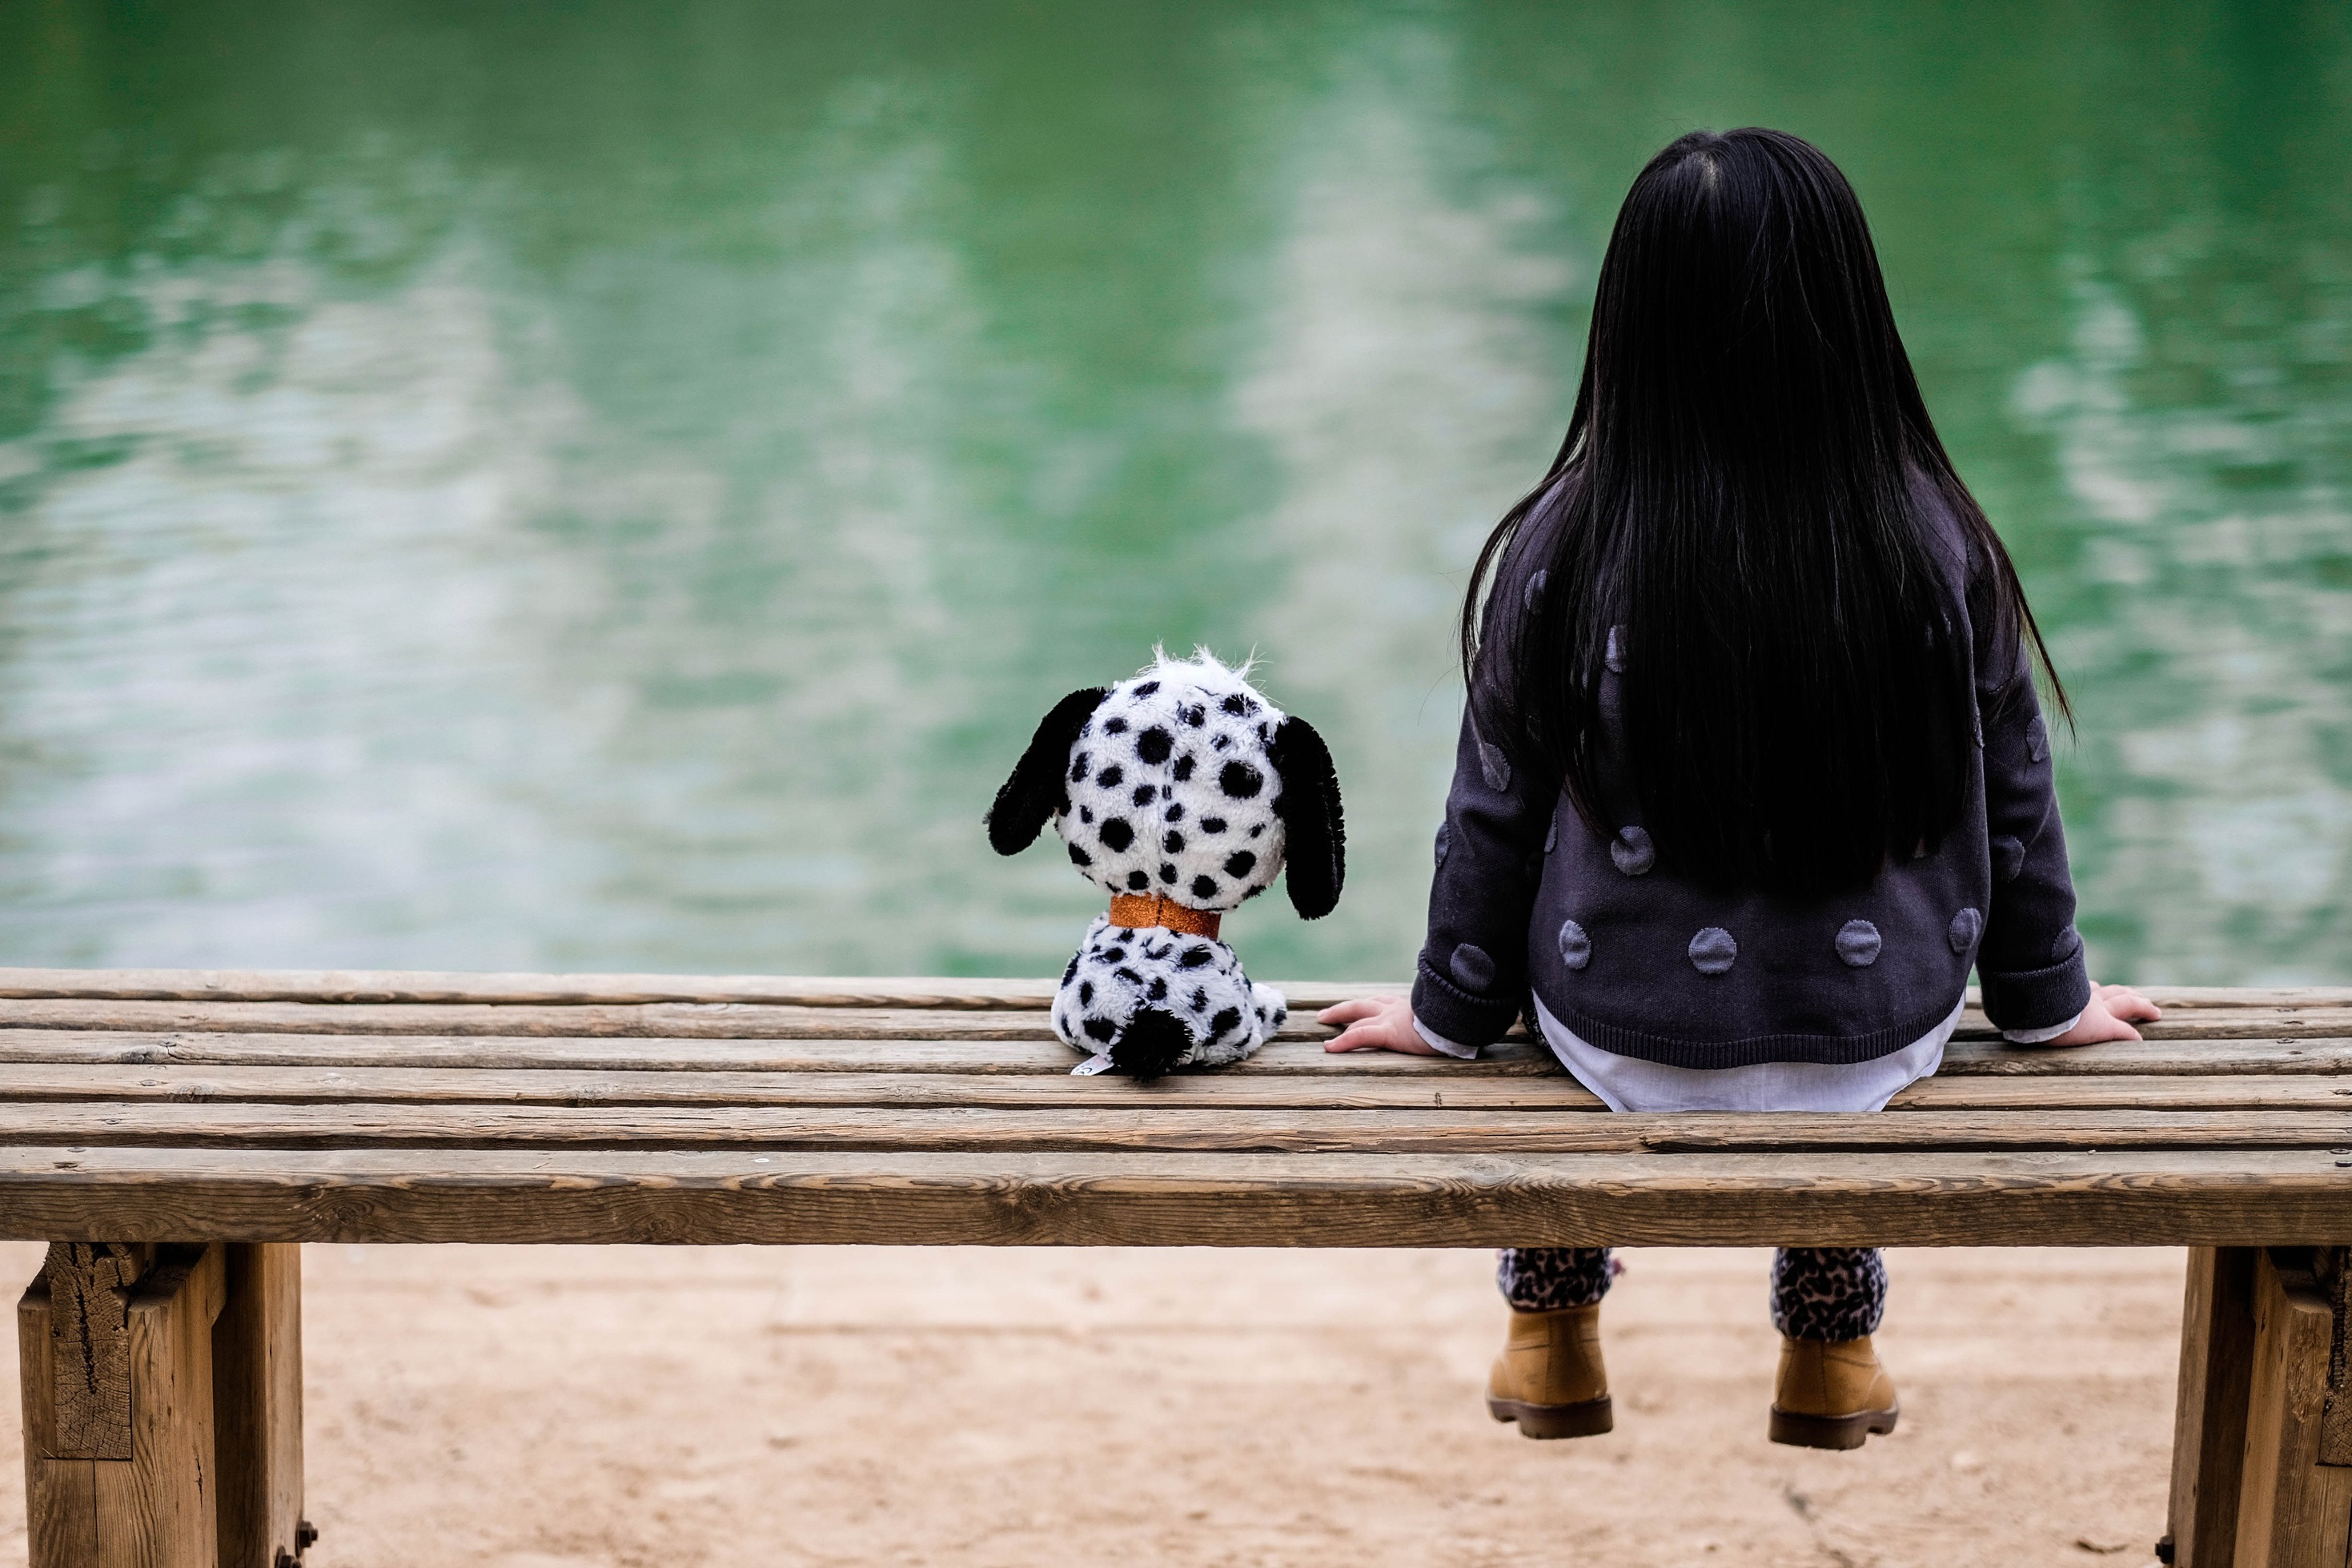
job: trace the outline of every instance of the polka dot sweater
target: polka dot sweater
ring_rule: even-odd
[[[1444,1040],[1475,1047],[1500,1038],[1533,997],[1583,1040],[1608,1052],[1679,1067],[1718,1070],[1769,1061],[1855,1063],[1899,1051],[1937,1026],[1958,1005],[1973,965],[1993,1024],[2021,1033],[2063,1024],[2081,1012],[2090,996],[2053,783],[2050,743],[2021,646],[1997,649],[1980,628],[1972,634],[1983,744],[1974,750],[1962,818],[1937,851],[1888,867],[1866,891],[1816,901],[1706,891],[1669,873],[1639,821],[1589,826],[1555,787],[1464,722],[1445,820],[1438,831],[1427,936],[1412,996],[1418,1021]],[[1507,563],[1495,593],[1506,604],[1540,592]],[[1601,705],[1610,714],[1624,662],[1612,634]]]

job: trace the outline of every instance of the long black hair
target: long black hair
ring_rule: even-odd
[[[1937,844],[1961,810],[1971,733],[1970,659],[1929,514],[1939,506],[1955,518],[1987,591],[1968,608],[2012,659],[2021,634],[2049,661],[2009,556],[1943,450],[1900,340],[1859,200],[1835,164],[1806,141],[1768,129],[1685,134],[1644,167],[1621,209],[1600,274],[1580,383],[1568,433],[1544,480],[1505,516],[1483,549],[1465,597],[1460,637],[1476,725],[1559,779],[1587,823],[1612,834],[1612,805],[1636,807],[1663,862],[1703,883],[1807,897],[1866,885],[1888,861]],[[1621,670],[1622,758],[1608,757],[1601,710],[1603,668]],[[1488,595],[1481,640],[1481,590],[1491,573],[1526,590]],[[1608,794],[1613,762],[1633,800]],[[1988,686],[2005,683],[2014,666],[1986,671]]]

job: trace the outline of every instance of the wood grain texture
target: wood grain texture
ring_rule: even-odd
[[[1055,1040],[746,1040],[648,1037],[504,1037],[0,1029],[0,1065],[23,1063],[596,1070],[620,1071],[795,1071],[1066,1075],[1081,1058]],[[2352,1075],[2352,1038],[2189,1040],[2116,1043],[2068,1051],[1958,1040],[1948,1047],[1937,1080],[2101,1076]],[[1523,1039],[1491,1047],[1475,1061],[1373,1052],[1328,1053],[1316,1039],[1273,1041],[1249,1061],[1228,1068],[1171,1075],[1170,1082],[1260,1078],[1269,1074],[1486,1080],[1508,1072],[1566,1078],[1547,1050]]]
[[[45,1239],[209,1237],[279,1241],[1481,1247],[1508,1245],[2151,1245],[2304,1244],[2352,1232],[2352,1185],[2328,1152],[2185,1149],[2127,1153],[1917,1152],[1807,1155],[1727,1153],[1501,1156],[1316,1155],[758,1154],[748,1151],[440,1151],[425,1161],[410,1150],[237,1151],[0,1148],[0,1235]]]
[[[213,1402],[218,1556],[222,1568],[275,1568],[280,1553],[298,1560],[301,1554],[297,1537],[303,1491],[299,1248],[292,1245],[236,1243],[224,1249],[226,1302],[212,1329]]]
[[[1083,1058],[1055,1040],[737,1040],[722,1039],[383,1036],[0,1030],[0,1065],[17,1062],[488,1068],[581,1068],[625,1071],[742,1071],[1066,1075]],[[1539,1046],[1522,1040],[1490,1048],[1479,1061],[1372,1052],[1328,1053],[1318,1043],[1277,1040],[1238,1067],[1171,1075],[1171,1083],[1219,1076],[1307,1073],[1321,1076],[1488,1077],[1511,1073],[1564,1076],[1556,1061]]]
[[[2254,1343],[2252,1295],[2256,1249],[2200,1247],[2189,1249],[2167,1532],[2173,1542],[2172,1568],[2231,1568],[2235,1551]]]
[[[1055,988],[1052,978],[842,977],[610,974],[478,973],[420,971],[318,971],[0,968],[0,998],[68,998],[213,1001],[263,1000],[335,1002],[527,1002],[551,1003],[683,1001],[789,1002],[803,1005],[1043,1008]],[[2160,987],[2142,989],[2164,1009],[2304,1007],[2352,1008],[2352,988],[2222,988]],[[1380,982],[1276,981],[1297,1009],[1367,995],[1402,995],[1406,984]]]
[[[772,1040],[1053,1040],[1048,1015],[1043,1010],[832,1007],[740,1002],[656,1002],[637,1004],[343,1003],[59,998],[0,999],[0,1028],[264,1033]],[[2352,1007],[2311,1006],[2190,1009],[2141,1028],[2148,1040],[2293,1039],[2352,1036]],[[1301,1008],[1276,1038],[1322,1040],[1333,1035]],[[1963,1038],[1987,1035],[1981,1018],[1963,1019]]]
[[[2333,1148],[2352,1155],[2352,1110],[1916,1110],[1902,1113],[1611,1113],[1589,1108],[1540,1115],[1480,1109],[1277,1110],[1116,1105],[1073,1110],[992,1110],[968,1106],[915,1107],[726,1105],[296,1104],[201,1102],[79,1103],[0,1103],[0,1142],[24,1145],[281,1148],[408,1146],[427,1161],[437,1147],[616,1147],[1029,1152],[1138,1149],[1199,1153],[1538,1154],[1617,1151],[1770,1150],[1795,1153],[1916,1149]]]
[[[526,1003],[556,1004],[679,1002],[783,1003],[802,1006],[912,1007],[986,1010],[1001,1008],[1036,1009],[1048,1006],[1055,986],[1052,979],[531,974],[410,971],[279,971],[0,968],[0,998],[161,1000],[200,1002],[274,1001],[328,1003]],[[1404,986],[1356,987],[1344,983],[1321,989],[1351,995],[1374,990],[1403,991]]]
[[[225,1297],[224,1249],[215,1245],[163,1247],[131,1303],[134,1439],[131,1463],[97,1465],[99,1527],[97,1550],[86,1560],[95,1568],[216,1568],[217,1528],[213,1485],[216,1473],[213,1434],[212,1333]]]
[[[45,1267],[51,1340],[45,1360],[51,1384],[45,1451],[51,1458],[127,1460],[132,1457],[131,1304],[134,1291],[152,1261],[151,1247],[76,1242],[52,1244]]]
[[[1373,1108],[1447,1106],[1572,1110],[1599,1109],[1600,1100],[1562,1072],[1463,1075],[1215,1072],[1172,1075],[1145,1085],[1121,1078],[1075,1078],[1068,1074],[840,1071],[553,1071],[457,1067],[180,1066],[12,1063],[0,1077],[0,1103],[55,1101],[226,1101],[328,1104],[353,1102],[603,1105],[864,1105],[1027,1109],[1171,1106]],[[2232,1081],[2137,1080],[2125,1082],[2249,1084],[2252,1090],[2183,1103],[2343,1106],[2323,1082],[2308,1079],[2247,1079]],[[2016,1092],[2031,1100],[2035,1083],[2071,1086],[2075,1081],[2019,1080]],[[2286,1086],[2265,1095],[2261,1085]],[[2094,1092],[2100,1104],[2116,1096]]]
[[[24,1464],[29,1561],[34,1568],[59,1568],[81,1563],[99,1536],[96,1466],[105,1461],[54,1458],[49,1454],[53,1427],[47,1273],[45,1267],[34,1279],[20,1300],[17,1315],[20,1381],[24,1416]]]
[[[0,1001],[0,1026],[37,1029],[222,1032],[606,1038],[1053,1040],[1049,1019],[1043,1010],[829,1008],[728,1002],[555,1005],[452,1003],[401,1004],[278,1002],[200,1002],[34,998]]]
[[[2344,1568],[2352,1541],[2352,1469],[2319,1463],[2320,1433],[2334,1314],[2305,1268],[2304,1255],[2263,1249],[2253,1264],[2253,1358],[2234,1563],[2292,1568]]]
[[[1345,1074],[1236,1071],[1173,1075],[1149,1084],[1051,1073],[549,1070],[454,1067],[204,1066],[39,1062],[12,1064],[0,1078],[0,1104],[52,1101],[453,1103],[570,1105],[842,1105],[1078,1110],[1139,1106],[1360,1109],[1398,1108],[1517,1109],[1537,1112],[1595,1110],[1601,1102],[1565,1073]],[[2352,1088],[2320,1075],[2141,1075],[1932,1077],[1898,1092],[1887,1109],[2352,1110]]]

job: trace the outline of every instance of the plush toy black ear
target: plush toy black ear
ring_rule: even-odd
[[[1017,853],[1033,842],[1049,818],[1066,806],[1066,771],[1071,749],[1090,716],[1111,688],[1097,687],[1074,692],[1059,701],[1042,721],[1029,745],[984,817],[992,847],[1003,856]]]
[[[1286,716],[1269,745],[1270,758],[1282,781],[1282,792],[1274,808],[1286,825],[1286,887],[1294,906],[1302,917],[1310,920],[1328,915],[1337,904],[1345,877],[1344,831],[1340,795],[1331,758],[1322,738],[1305,719]]]

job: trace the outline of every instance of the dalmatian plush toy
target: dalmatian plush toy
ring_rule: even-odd
[[[1029,846],[1050,818],[1079,872],[1112,895],[1109,912],[1095,918],[1060,982],[1051,1016],[1058,1038],[1090,1057],[1075,1072],[1118,1071],[1147,1081],[1179,1066],[1219,1066],[1247,1058],[1286,1021],[1288,1008],[1280,991],[1249,981],[1234,951],[1219,939],[1221,916],[1267,888],[1287,865],[1287,894],[1301,916],[1315,920],[1336,906],[1344,876],[1344,829],[1336,775],[1326,744],[1305,720],[1277,711],[1244,677],[1202,651],[1181,662],[1156,650],[1154,664],[1119,685],[1072,692],[1047,715],[985,818],[992,848],[1009,856]]]

